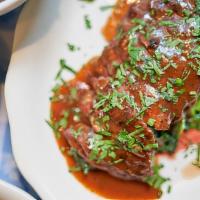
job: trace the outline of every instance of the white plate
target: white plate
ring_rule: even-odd
[[[28,194],[16,187],[7,183],[4,183],[6,182],[0,180],[0,199],[3,200],[36,200]]]
[[[12,142],[15,158],[20,169],[23,174],[39,194],[45,200],[75,200],[79,199],[88,200],[92,200],[101,199],[97,195],[92,193],[87,190],[68,172],[65,160],[59,151],[51,130],[48,127],[45,122],[49,115],[49,102],[50,90],[54,82],[54,77],[58,69],[58,60],[62,57],[67,58],[67,62],[78,69],[93,56],[100,54],[105,44],[106,44],[100,32],[101,28],[105,22],[109,12],[102,12],[98,9],[100,5],[111,4],[115,0],[98,0],[91,4],[86,4],[77,0],[45,0],[41,1],[32,0],[26,6],[17,27],[17,33],[15,45],[15,53],[13,54],[6,82],[6,99],[10,123],[11,124]],[[174,168],[181,168],[184,164],[180,155],[177,161],[162,160],[167,164],[166,170],[162,172],[172,176],[174,186],[171,194],[163,197],[163,199],[178,199],[187,200],[192,195],[193,200],[199,199],[200,193],[198,186],[200,183],[200,179],[184,180],[179,173],[175,173]],[[81,52],[74,53],[67,52],[66,42],[71,42],[81,47]],[[89,13],[93,26],[92,30],[85,30],[83,16]],[[70,78],[69,73],[65,78]]]
[[[0,3],[0,15],[6,14],[8,12],[14,9],[23,4],[26,0],[4,0],[4,1]]]

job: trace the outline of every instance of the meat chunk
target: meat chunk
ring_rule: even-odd
[[[170,1],[156,0],[142,0],[137,3],[132,3],[128,4],[129,8],[127,14],[119,25],[119,29],[123,32],[113,39],[105,49],[100,57],[95,59],[87,66],[82,69],[74,80],[66,86],[66,96],[69,96],[69,91],[72,86],[77,89],[77,96],[68,105],[68,109],[78,108],[80,112],[80,119],[75,122],[70,119],[67,128],[64,132],[65,137],[70,146],[76,148],[81,157],[94,168],[103,170],[116,177],[126,180],[139,180],[143,181],[146,177],[152,174],[152,160],[155,150],[158,146],[158,142],[154,135],[154,131],[160,132],[170,130],[172,126],[180,120],[187,107],[195,102],[196,98],[195,94],[199,92],[200,84],[199,72],[200,62],[199,35],[200,37],[200,18],[195,12],[195,2],[192,0],[174,0]]]
[[[79,154],[94,168],[106,171],[113,176],[126,180],[142,180],[146,176],[152,174],[151,165],[151,159],[153,155],[153,152],[147,150],[143,152],[130,152],[126,150],[117,149],[117,159],[122,162],[116,163],[112,163],[112,157],[108,158],[105,160],[98,161],[92,158],[91,158],[94,153],[95,144],[99,141],[97,136],[90,127],[80,123],[73,128],[77,131],[79,129],[81,130],[80,134],[76,137],[71,129],[67,129],[64,134],[67,140],[72,147],[76,148]],[[155,140],[152,132],[145,124],[141,124],[144,126],[144,131],[145,145],[152,144]],[[109,140],[104,140],[104,143],[109,142]],[[98,154],[102,155],[102,151],[99,151]]]

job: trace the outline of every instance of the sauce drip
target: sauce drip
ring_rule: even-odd
[[[184,179],[190,180],[195,178],[199,176],[200,176],[200,172],[199,168],[195,166],[191,163],[187,165],[182,171],[182,175]]]
[[[96,170],[94,171],[90,171],[88,175],[85,175],[81,172],[74,172],[73,174],[76,179],[80,182],[88,189],[91,191],[108,199],[129,200],[147,200],[145,199],[152,200],[157,199],[160,195],[159,191],[154,189],[146,184],[140,182],[134,181],[125,181],[115,178],[111,176],[107,173],[102,171]],[[66,151],[62,153],[66,159],[68,166],[71,167],[75,166],[75,163],[71,156],[68,155],[67,150],[69,147],[65,139],[61,137],[58,141],[59,147],[61,148],[66,147]]]
[[[82,172],[78,172],[74,173],[74,176],[87,188],[91,191],[104,197],[108,199],[129,200],[146,199],[150,200],[151,199],[157,199],[160,193],[156,190],[143,183],[134,181],[124,181],[113,177],[107,173],[102,171],[97,170],[95,171],[90,171],[88,175],[84,175]],[[66,156],[68,164],[68,166],[74,166],[74,162],[72,158],[68,156]]]

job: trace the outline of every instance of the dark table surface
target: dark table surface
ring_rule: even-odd
[[[15,10],[3,16],[0,16],[0,179],[1,179],[14,185],[33,195],[36,199],[40,199],[37,195],[21,174],[18,169],[13,156],[11,144],[10,131],[5,107],[4,92],[4,83],[8,66],[10,61],[10,56],[12,52],[12,49],[15,29],[17,20],[20,13],[23,8],[23,5]]]
[[[20,13],[22,9],[22,7],[20,7],[15,10],[7,14],[0,17],[0,83],[4,82],[5,81],[5,77],[10,60],[10,54],[11,56],[13,42],[15,29],[17,20]]]

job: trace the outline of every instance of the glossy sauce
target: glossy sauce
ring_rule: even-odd
[[[115,36],[117,32],[117,28],[122,19],[126,14],[129,8],[127,3],[126,0],[118,0],[118,2],[112,14],[109,18],[107,22],[102,31],[104,36],[105,37],[107,41],[111,41]]]

